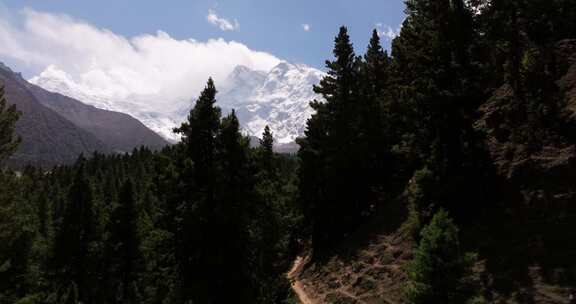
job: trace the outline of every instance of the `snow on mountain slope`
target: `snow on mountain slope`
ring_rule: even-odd
[[[302,136],[305,128],[306,122],[313,112],[309,105],[310,100],[319,98],[312,90],[314,84],[318,83],[325,74],[321,71],[305,66],[282,62],[267,73],[252,71],[244,67],[239,66],[230,75],[218,98],[218,103],[225,111],[235,108],[245,131],[250,135],[259,137],[262,133],[265,126],[269,125],[275,135],[277,142],[283,144],[293,142],[298,136]]]
[[[160,98],[156,96],[135,95],[120,88],[101,89],[82,85],[78,82],[74,81],[67,73],[53,66],[48,66],[41,74],[30,79],[29,82],[39,86],[46,90],[64,95],[101,109],[120,112],[128,114],[136,118],[149,128],[171,142],[175,142],[179,140],[178,136],[172,132],[172,129],[181,122],[189,106],[188,102],[174,102],[174,108],[156,109],[146,106],[153,103],[145,101],[154,98]]]
[[[324,76],[323,72],[310,67],[282,62],[269,71],[256,71],[243,66],[237,66],[222,84],[217,84],[218,89],[217,104],[226,114],[235,108],[244,131],[251,136],[261,136],[265,126],[269,125],[275,135],[277,143],[282,144],[290,143],[303,134],[307,120],[314,111],[308,106],[311,100],[320,98],[311,90]],[[157,95],[137,95],[120,88],[111,88],[103,89],[84,86],[75,81],[64,72],[51,65],[39,75],[32,78],[30,82],[50,91],[68,96],[99,108],[126,113],[133,116],[168,140],[178,141],[179,137],[171,130],[185,120],[195,97],[188,100],[175,100],[170,102],[170,107],[155,108],[148,106],[153,103],[146,101],[164,97]]]

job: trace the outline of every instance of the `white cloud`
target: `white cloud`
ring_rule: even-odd
[[[381,23],[376,23],[376,28],[380,37],[382,37],[386,38],[391,41],[399,35],[402,28],[402,24],[398,25],[395,29],[388,25],[385,25]]]
[[[231,71],[238,65],[243,65],[256,70],[269,70],[281,61],[271,54],[252,50],[242,43],[220,39],[213,39],[203,42],[191,39],[185,40],[178,40],[161,31],[154,34],[144,34],[134,37],[125,37],[106,29],[102,29],[67,16],[45,13],[27,9],[18,14],[15,22],[0,19],[0,60],[9,60],[16,63],[15,70],[24,69],[37,72],[43,71],[65,73],[66,78],[76,86],[84,87],[119,100],[132,96],[161,96],[161,98],[139,98],[137,102],[141,103],[143,108],[154,109],[163,109],[167,107],[176,107],[176,101],[188,100],[197,95],[204,86],[208,77],[213,77],[217,86],[221,86]]]
[[[231,21],[224,18],[218,16],[216,12],[214,10],[210,9],[206,18],[207,21],[212,24],[219,27],[222,31],[233,31],[238,29],[240,25],[239,24],[237,20]]]
[[[309,32],[311,30],[311,26],[308,24],[302,24],[302,27],[304,31]]]

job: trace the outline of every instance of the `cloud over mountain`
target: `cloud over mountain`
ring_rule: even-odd
[[[279,143],[288,143],[303,134],[306,121],[313,111],[307,103],[317,97],[311,87],[319,82],[324,73],[311,67],[290,64],[268,53],[251,50],[242,43],[217,39],[200,42],[192,39],[178,40],[161,31],[129,38],[64,15],[50,14],[27,9],[21,12],[19,16],[0,20],[0,58],[9,58],[38,72],[29,81],[49,91],[74,98],[98,108],[126,113],[140,120],[148,127],[170,140],[177,141],[179,137],[171,131],[185,119],[194,99],[204,87],[208,77],[213,77],[219,90],[218,103],[226,112],[234,108],[240,116],[244,131],[251,135],[259,136],[266,125],[270,125]]]
[[[97,90],[102,94],[112,98],[125,99],[131,95],[163,96],[159,99],[142,99],[142,106],[149,108],[162,108],[174,106],[175,100],[188,99],[198,93],[203,87],[208,77],[212,76],[218,84],[225,79],[236,66],[243,65],[255,70],[269,70],[281,61],[271,54],[252,50],[242,43],[220,39],[212,39],[203,42],[192,39],[181,40],[170,37],[167,33],[160,31],[154,34],[144,34],[134,37],[126,37],[106,29],[98,28],[88,23],[65,15],[45,13],[29,9],[25,9],[18,14],[0,20],[0,56],[39,72],[44,70],[57,71],[64,74],[73,83],[88,90]]]

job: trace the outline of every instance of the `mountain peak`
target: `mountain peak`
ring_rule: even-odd
[[[254,71],[246,66],[242,65],[237,65],[239,66],[236,66],[231,74],[232,75],[238,75],[252,72]]]
[[[13,73],[13,71],[6,65],[2,62],[0,60],[0,69],[3,70],[7,71],[11,73]]]
[[[273,74],[282,75],[283,75],[291,71],[295,71],[302,72],[307,68],[311,68],[304,65],[298,65],[290,63],[286,61],[283,61],[271,69],[269,73]]]
[[[283,61],[281,62],[272,69],[275,70],[288,70],[295,66],[289,62]]]
[[[319,82],[324,75],[321,71],[302,65],[296,65],[288,62],[282,61],[267,73],[241,69],[245,72],[240,78],[236,72],[238,68],[231,74],[235,81],[228,84],[231,88],[222,92],[218,99],[220,105],[224,111],[236,109],[244,130],[251,136],[260,137],[266,125],[270,127],[278,144],[285,144],[293,142],[298,137],[303,135],[307,119],[312,115],[313,111],[309,106],[309,102],[314,99],[321,99],[312,90],[313,86]],[[242,81],[238,81],[241,77]]]

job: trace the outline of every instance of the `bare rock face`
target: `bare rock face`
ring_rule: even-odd
[[[576,121],[576,40],[564,40],[559,43],[556,53],[558,59],[558,71],[565,74],[558,80],[557,84],[561,92],[565,97],[565,104],[564,113],[567,117],[569,119]]]
[[[576,62],[576,39],[567,39],[558,42],[555,49],[555,54],[557,59],[558,69],[560,73],[565,73],[565,69],[575,64]]]
[[[515,132],[527,132],[529,123],[524,112],[522,101],[517,99],[511,86],[506,84],[495,91],[493,95],[479,110],[481,117],[476,123],[476,127],[484,131],[487,135],[487,143],[496,171],[506,185],[506,191],[513,191],[517,192],[516,198],[527,207],[547,207],[552,205],[561,206],[576,198],[576,193],[571,189],[576,189],[576,148],[573,137],[569,134],[576,124],[576,40],[565,40],[558,43],[555,51],[556,71],[560,76],[557,82],[558,94],[559,117],[554,117],[563,125],[562,130],[552,128],[544,130],[535,140],[537,143],[536,147],[515,137]]]

